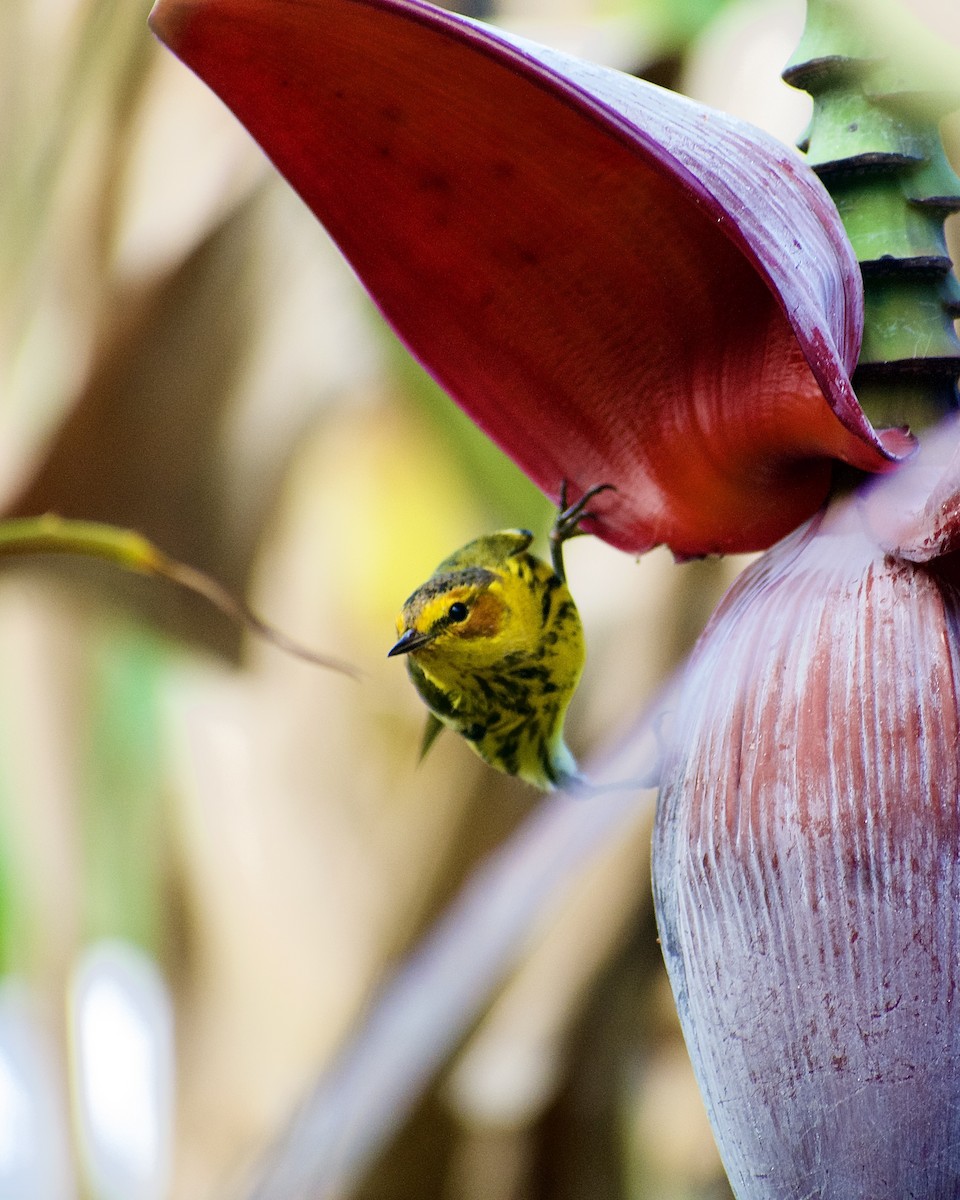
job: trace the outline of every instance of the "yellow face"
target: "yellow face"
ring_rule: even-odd
[[[477,568],[434,577],[415,592],[407,601],[397,619],[398,640],[390,654],[408,653],[431,663],[446,659],[453,663],[482,663],[485,658],[495,659],[498,653],[495,647],[509,620],[510,610],[505,601],[498,576],[492,572]]]

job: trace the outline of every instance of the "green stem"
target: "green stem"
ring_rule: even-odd
[[[135,532],[102,523],[68,519],[50,513],[39,516],[0,521],[0,556],[17,556],[61,553],[107,560],[128,570],[147,575],[163,574],[164,556],[146,539]]]
[[[137,573],[165,579],[203,597],[223,613],[286,652],[312,663],[356,678],[360,674],[352,665],[336,658],[318,654],[302,646],[262,620],[214,579],[197,569],[170,558],[144,537],[134,531],[96,522],[68,519],[50,513],[35,517],[0,520],[0,557],[19,557],[38,554],[66,554],[101,559]]]
[[[801,43],[783,75],[786,81],[809,92],[814,100],[813,118],[802,148],[834,199],[862,269],[865,304],[864,340],[853,382],[863,406],[875,424],[923,428],[957,407],[960,346],[953,323],[960,314],[960,285],[954,275],[944,236],[944,219],[960,207],[960,180],[946,159],[939,133],[940,117],[960,105],[960,95],[933,86],[915,64],[921,60],[913,29],[902,39],[914,52],[901,59],[893,48],[901,16],[893,6],[877,5],[873,19],[850,0],[808,0],[807,23]]]

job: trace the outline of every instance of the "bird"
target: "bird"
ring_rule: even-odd
[[[398,638],[387,657],[405,655],[410,678],[430,712],[420,754],[425,755],[443,727],[454,729],[489,766],[548,792],[585,781],[563,736],[566,712],[580,680],[585,660],[585,641],[580,617],[567,583],[563,557],[563,543],[582,533],[580,522],[596,515],[587,509],[591,499],[614,486],[603,482],[586,490],[574,504],[567,505],[567,481],[560,488],[560,507],[550,533],[551,563],[528,552],[535,536],[527,529],[507,529],[476,538],[443,560],[430,577],[407,598],[397,619]]]

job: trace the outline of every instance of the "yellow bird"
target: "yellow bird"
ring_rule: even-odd
[[[453,728],[491,766],[546,790],[584,781],[564,738],[564,717],[583,670],[585,651],[581,621],[566,582],[562,553],[563,543],[581,532],[579,522],[593,515],[585,508],[592,498],[613,485],[596,485],[568,508],[563,483],[560,510],[550,534],[552,566],[527,552],[534,534],[522,529],[505,530],[475,539],[441,562],[429,579],[407,599],[397,620],[398,639],[388,656],[406,655],[409,675],[430,712],[422,750],[424,755],[443,726]]]

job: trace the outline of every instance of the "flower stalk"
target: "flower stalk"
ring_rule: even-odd
[[[801,146],[834,200],[862,270],[865,302],[864,340],[853,381],[858,397],[874,424],[924,428],[957,406],[956,376],[960,375],[960,344],[952,322],[960,315],[960,284],[953,273],[944,235],[944,218],[960,208],[960,180],[946,158],[938,129],[939,120],[960,103],[960,93],[924,87],[912,71],[899,71],[874,23],[857,19],[855,9],[843,0],[810,0],[803,39],[783,74],[787,82],[810,93],[814,102],[813,119]]]

